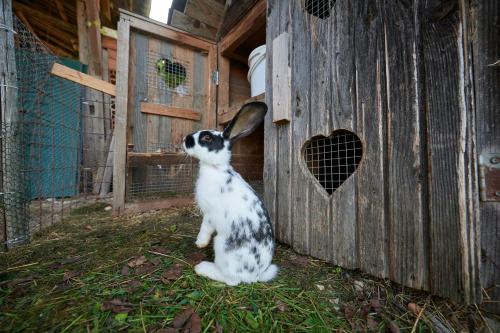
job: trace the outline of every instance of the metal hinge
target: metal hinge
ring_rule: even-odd
[[[500,153],[484,153],[479,156],[480,189],[481,201],[500,201]]]
[[[212,82],[216,84],[217,85],[219,85],[219,72],[217,71],[213,71],[212,74]]]

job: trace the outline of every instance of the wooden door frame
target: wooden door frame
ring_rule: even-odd
[[[118,31],[116,87],[116,109],[114,134],[115,138],[113,172],[113,213],[117,215],[126,212],[131,212],[149,209],[158,209],[186,205],[193,201],[189,197],[183,198],[164,199],[159,202],[147,202],[143,204],[125,204],[126,194],[127,157],[128,94],[129,74],[130,40],[131,31],[152,35],[164,40],[195,50],[207,55],[208,59],[209,73],[217,71],[217,47],[216,43],[190,34],[161,23],[124,10],[120,10],[120,20],[118,24]],[[206,125],[210,127],[216,127],[216,106],[217,84],[207,77],[208,87],[208,96],[206,106],[208,117]]]

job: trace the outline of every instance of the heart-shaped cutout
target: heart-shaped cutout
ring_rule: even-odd
[[[356,170],[360,163],[362,158],[363,150],[361,141],[357,135],[347,130],[336,130],[329,137],[321,136],[316,136],[307,141],[304,145],[303,152],[303,157],[308,169],[326,191],[331,194],[345,182]]]

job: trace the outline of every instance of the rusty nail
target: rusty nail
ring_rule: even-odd
[[[499,164],[500,162],[500,157],[498,156],[493,156],[495,157],[491,157],[490,162],[490,163],[495,164]]]

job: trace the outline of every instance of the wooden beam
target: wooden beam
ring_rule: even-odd
[[[257,3],[239,23],[234,27],[231,30],[220,42],[220,51],[223,55],[227,53],[231,52],[244,42],[247,38],[266,25],[266,10],[267,4],[265,0],[262,0]]]
[[[101,12],[106,19],[106,20],[110,22],[112,21],[111,12],[111,7],[110,0],[101,0]]]
[[[130,22],[130,26],[133,28],[145,31],[161,38],[169,40],[181,45],[199,50],[210,51],[212,47],[215,43],[201,37],[195,37],[187,33],[175,28],[147,18],[141,17],[133,13],[122,10],[120,10],[122,17]]]
[[[291,72],[289,54],[289,36],[288,32],[284,32],[272,41],[272,64],[273,74],[272,76],[273,92],[272,118],[274,123],[291,122]]]
[[[76,6],[77,8],[77,29],[78,33],[79,53],[79,61],[84,64],[88,64],[88,40],[86,24],[85,6],[83,0],[77,0]]]
[[[186,15],[178,10],[173,10],[171,22],[170,24],[173,26],[190,33],[210,39],[214,41],[217,31],[216,29],[198,20]]]
[[[37,18],[44,20],[47,26],[56,27],[69,33],[74,33],[75,27],[71,24],[53,16],[49,15],[41,10],[38,10],[33,7],[25,5],[19,2],[14,2],[14,9],[17,11],[22,11],[29,15],[30,17]]]
[[[98,0],[85,0],[85,4],[87,24],[88,35],[89,55],[88,63],[89,69],[89,74],[94,75],[98,77],[102,77],[102,67],[101,38],[100,29],[101,25],[99,15],[99,5]]]
[[[60,64],[54,63],[51,70],[51,74],[71,81],[96,90],[103,92],[112,96],[116,96],[116,89],[115,85],[78,71]]]
[[[65,11],[63,3],[62,4],[61,0],[55,0],[55,2],[58,12],[60,16],[65,22],[69,22],[68,18]]]
[[[206,24],[207,25],[212,27],[217,28],[222,20],[222,16],[224,11],[224,5],[221,4],[213,0],[187,0],[185,8],[184,13],[188,16]]]
[[[130,21],[126,19],[121,19],[118,23],[118,44],[119,51],[118,53],[116,78],[117,82],[115,128],[114,134],[115,138],[113,172],[113,210],[115,214],[123,213],[125,206],[126,184],[127,172],[127,168],[126,164],[127,156],[127,124],[129,61],[130,31]]]
[[[178,118],[194,120],[201,120],[201,113],[191,109],[172,107],[159,104],[150,103],[142,102],[141,105],[141,111],[142,113],[173,117]]]

